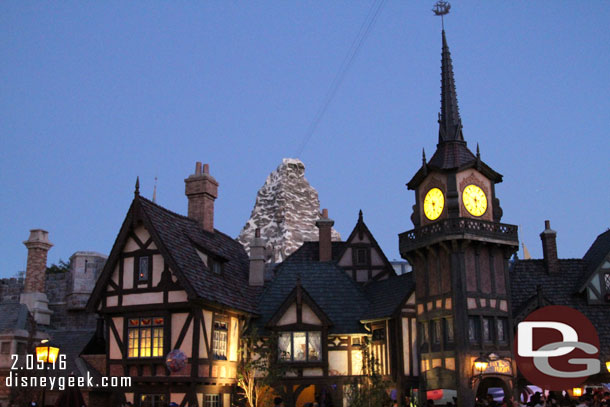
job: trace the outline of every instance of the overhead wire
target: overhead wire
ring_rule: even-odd
[[[353,62],[367,38],[378,16],[386,1],[387,0],[375,0],[371,6],[364,21],[360,27],[356,36],[352,42],[349,49],[342,62],[330,86],[327,91],[320,107],[317,111],[313,119],[306,130],[304,138],[296,152],[295,157],[300,157],[313,135],[325,113],[333,99]]]

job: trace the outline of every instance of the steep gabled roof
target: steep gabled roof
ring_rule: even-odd
[[[90,310],[94,310],[101,293],[111,276],[117,259],[124,245],[130,231],[137,222],[142,222],[150,234],[165,260],[189,295],[189,299],[199,299],[249,313],[255,312],[256,300],[261,288],[248,286],[249,259],[242,245],[230,237],[217,230],[213,233],[207,232],[194,220],[170,211],[136,194],[125,220],[118,235],[108,260],[92,294],[88,305]],[[197,253],[198,248],[223,262],[222,274],[210,272]]]
[[[331,262],[307,261],[303,262],[295,261],[286,261],[277,267],[275,278],[265,289],[260,298],[258,309],[261,316],[255,323],[261,333],[265,326],[281,306],[297,285],[297,279],[300,278],[300,283],[312,299],[332,322],[330,333],[364,333],[363,326],[359,323],[360,318],[369,306],[369,302],[360,288],[344,271]]]
[[[334,250],[333,246],[333,259],[334,261],[339,261],[345,252],[350,246],[357,236],[361,239],[365,235],[369,238],[370,242],[373,247],[381,257],[390,275],[396,275],[395,271],[385,254],[377,242],[375,238],[367,226],[363,219],[363,213],[360,209],[357,223],[342,247],[342,249],[337,255],[336,260],[335,259]]]
[[[410,295],[414,292],[415,284],[413,273],[407,273],[399,276],[389,278],[384,280],[371,282],[364,287],[365,294],[370,303],[368,310],[361,317],[362,320],[371,320],[389,318],[393,316],[397,310],[401,308]]]
[[[577,288],[578,292],[582,292],[595,272],[610,253],[610,229],[599,235],[586,253],[583,258],[587,263],[587,267],[582,275]]]
[[[552,273],[548,273],[544,264],[544,260],[539,260],[517,260],[510,273],[511,291],[513,316],[517,319],[537,307],[533,302],[537,301],[538,287],[542,290],[542,294],[545,300],[555,305],[565,305],[579,310],[591,321],[598,331],[601,348],[600,353],[606,360],[610,359],[610,305],[589,305],[584,294],[576,294],[576,288],[582,274],[587,269],[588,263],[583,259],[559,259],[559,271]]]

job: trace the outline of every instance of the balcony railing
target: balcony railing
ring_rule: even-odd
[[[405,232],[399,235],[399,249],[401,254],[424,246],[442,237],[464,238],[471,237],[477,237],[486,238],[500,243],[504,243],[514,245],[518,245],[518,227],[515,225],[505,224],[469,218],[453,218],[443,220]]]

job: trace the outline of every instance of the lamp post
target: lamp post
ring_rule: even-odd
[[[57,360],[59,353],[59,348],[51,344],[48,339],[42,340],[40,345],[35,348],[37,361],[45,363],[52,363],[54,364]],[[41,405],[44,407],[45,405],[46,385],[43,389]]]
[[[473,365],[474,371],[473,375],[471,379],[471,387],[474,388],[474,383],[477,378],[481,381],[483,373],[486,370],[489,364],[489,359],[482,355],[480,356],[474,360]],[[475,373],[478,372],[478,375]]]
[[[608,371],[609,373],[610,371],[610,360],[605,363],[607,364],[605,364]]]

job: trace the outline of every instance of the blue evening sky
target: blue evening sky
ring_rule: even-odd
[[[46,1],[19,1],[0,2],[0,277],[8,277],[25,268],[26,250],[22,243],[32,227],[50,231],[49,265],[82,249],[109,253],[132,199],[136,175],[140,176],[142,194],[151,198],[155,175],[158,179],[158,203],[178,213],[186,213],[183,179],[194,171],[195,161],[207,162],[220,185],[216,209],[216,228],[236,237],[251,213],[257,191],[282,158],[294,156],[373,1]],[[452,55],[465,138],[473,152],[479,142],[482,159],[505,177],[496,190],[505,214],[502,222],[520,225],[520,237],[534,257],[541,257],[540,233],[547,218],[558,233],[558,250],[561,258],[581,257],[598,234],[610,227],[609,142],[610,96],[610,3],[604,1],[487,1],[454,1],[445,25]],[[433,1],[388,0],[311,140],[300,157],[306,165],[306,177],[319,193],[322,207],[328,208],[338,230],[347,238],[362,207],[367,224],[390,259],[399,258],[397,234],[413,228],[409,218],[415,195],[404,186],[420,166],[422,147],[430,158],[436,146],[439,103],[441,38],[439,18],[432,15]]]

